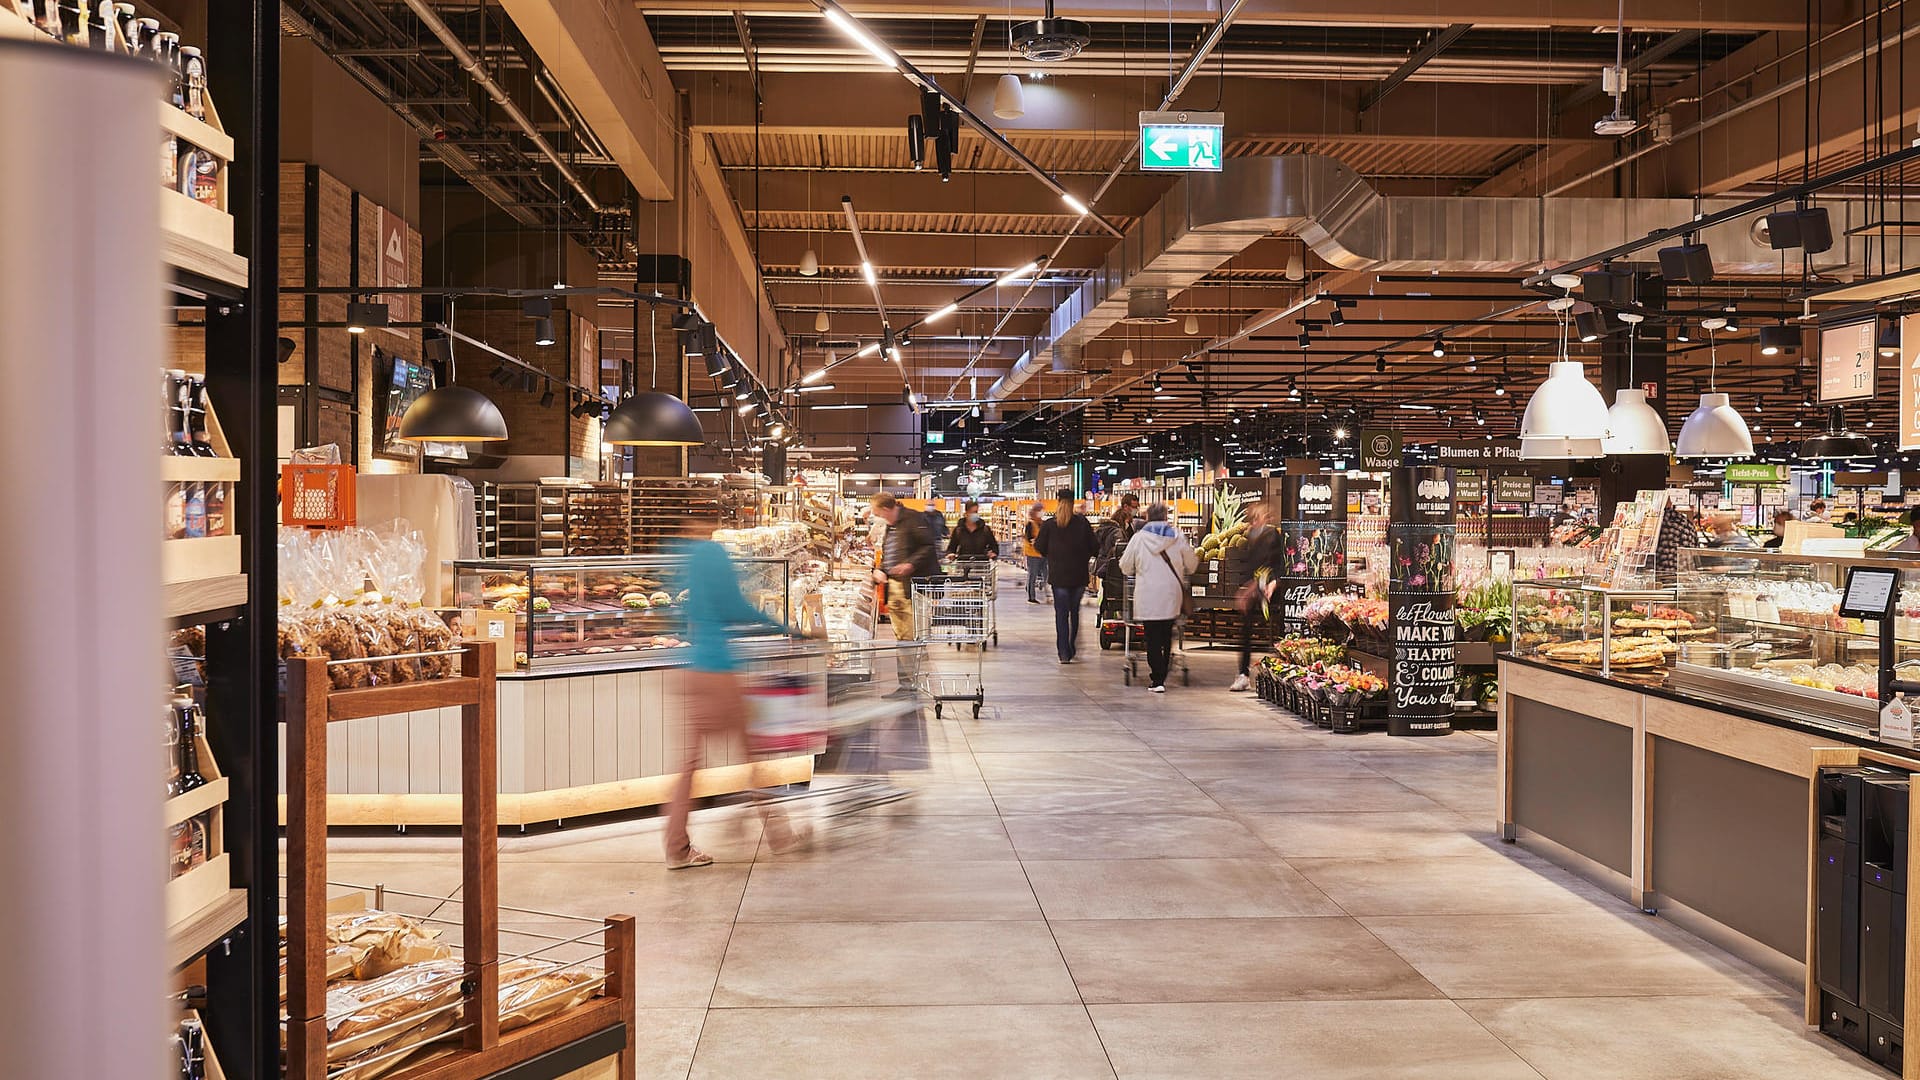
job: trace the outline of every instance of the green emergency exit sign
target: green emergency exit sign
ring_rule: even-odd
[[[1159,112],[1143,111],[1139,113],[1141,161],[1142,169],[1152,171],[1220,171],[1222,167],[1224,114],[1217,112]]]

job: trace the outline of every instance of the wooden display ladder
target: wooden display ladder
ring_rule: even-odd
[[[287,973],[286,1076],[291,1080],[325,1080],[328,1074],[325,955],[327,905],[326,766],[329,723],[441,707],[460,707],[462,779],[463,1030],[460,1048],[390,1073],[390,1080],[481,1080],[598,1034],[623,1030],[615,1078],[635,1080],[635,1035],[631,1022],[636,969],[634,919],[624,914],[605,919],[606,975],[603,994],[554,1016],[502,1035],[499,1029],[498,856],[495,661],[491,641],[464,645],[457,677],[359,689],[331,690],[326,657],[296,657],[287,661],[286,697],[287,883]]]

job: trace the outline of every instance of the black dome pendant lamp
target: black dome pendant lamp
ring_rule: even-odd
[[[1809,438],[1801,444],[1797,455],[1804,460],[1834,460],[1873,456],[1875,447],[1869,437],[1849,431],[1845,426],[1841,406],[1835,405],[1830,409],[1827,433]]]
[[[454,384],[453,358],[450,337],[436,337],[424,341],[424,349],[429,359],[445,359],[449,381],[416,399],[402,416],[397,436],[402,440],[416,442],[478,442],[507,440],[509,436],[503,417],[495,403],[477,390]]]
[[[650,391],[629,397],[614,409],[606,424],[602,441],[613,445],[632,446],[701,446],[706,440],[699,419],[685,402],[671,394]]]

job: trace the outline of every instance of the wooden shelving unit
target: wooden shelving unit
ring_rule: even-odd
[[[439,707],[461,708],[462,937],[464,970],[458,1049],[408,1064],[387,1075],[393,1080],[473,1080],[496,1075],[566,1045],[597,1039],[611,1048],[594,1077],[634,1080],[633,996],[636,974],[634,924],[631,916],[613,915],[604,921],[605,982],[599,995],[548,1018],[504,1034],[500,1030],[500,990],[495,663],[491,641],[463,647],[458,678],[353,690],[331,690],[325,658],[297,658],[287,662],[287,923],[286,1076],[291,1080],[324,1080],[328,1075],[325,933],[328,908],[326,759],[330,723]]]

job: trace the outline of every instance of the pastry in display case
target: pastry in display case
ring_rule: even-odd
[[[1765,550],[1686,549],[1680,554],[1678,590],[1692,606],[1715,610],[1720,633],[1687,649],[1676,665],[1670,685],[1699,695],[1786,713],[1805,720],[1867,731],[1878,729],[1879,624],[1841,615],[1841,590],[1848,567],[1864,564],[1859,558],[1779,553]],[[1872,558],[1863,562],[1898,567],[1907,580],[1894,605],[1895,665],[1920,659],[1920,563]]]
[[[659,555],[563,559],[508,559],[454,562],[456,604],[464,610],[511,614],[516,670],[657,657],[664,663],[673,663],[673,652],[687,644],[679,608],[688,594],[679,582],[678,557]],[[746,599],[775,619],[790,623],[789,566],[785,559],[736,558]]]
[[[1716,634],[1711,613],[1684,604],[1674,589],[1634,590],[1611,589],[1584,583],[1515,581],[1513,585],[1513,655],[1595,670],[1603,676],[1633,673],[1662,673],[1681,652],[1684,642]]]

